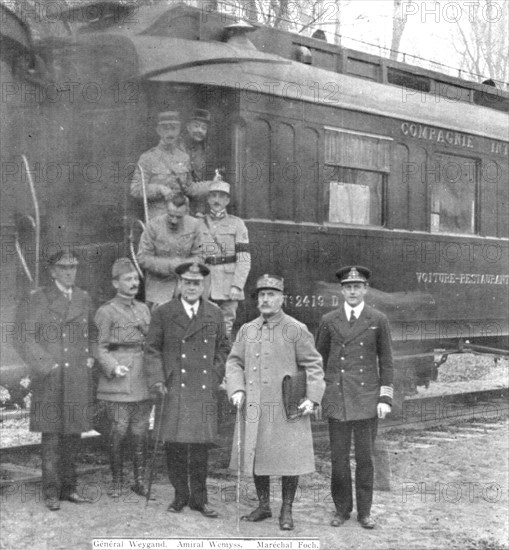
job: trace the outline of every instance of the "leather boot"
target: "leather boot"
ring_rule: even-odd
[[[280,530],[294,530],[294,525],[292,515],[292,506],[298,484],[298,476],[282,476],[282,505],[279,518]]]
[[[117,499],[122,495],[123,472],[122,439],[121,434],[114,432],[110,436],[110,465],[112,473],[112,483],[108,493],[112,498]]]
[[[270,506],[270,476],[260,476],[254,475],[254,481],[259,503],[258,507],[249,514],[241,517],[241,520],[251,522],[258,522],[268,518],[272,517]]]
[[[131,488],[138,496],[146,497],[147,493],[147,490],[145,486],[145,474],[146,452],[146,441],[145,436],[135,435],[132,436],[133,442],[133,458],[134,484]]]

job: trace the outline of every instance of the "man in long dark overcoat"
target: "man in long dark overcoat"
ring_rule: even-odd
[[[42,477],[45,503],[52,511],[60,509],[59,499],[79,504],[88,501],[77,490],[77,478],[75,465],[79,448],[81,433],[90,430],[93,414],[92,381],[91,369],[93,361],[90,345],[91,301],[88,293],[74,286],[78,261],[73,255],[60,252],[49,258],[51,278],[55,281],[49,286],[35,290],[30,297],[26,322],[27,326],[27,339],[25,349],[25,357],[32,370],[32,387],[33,391],[30,415],[30,431],[42,432],[41,450],[42,456]]]
[[[256,522],[271,517],[270,500],[270,475],[282,476],[282,505],[279,520],[281,530],[293,530],[292,506],[298,485],[298,476],[315,471],[313,446],[309,414],[313,412],[314,406],[320,404],[325,387],[321,356],[316,350],[313,338],[306,326],[283,312],[283,279],[277,276],[265,275],[257,280],[258,308],[261,315],[251,322],[243,325],[238,333],[226,365],[227,392],[233,404],[240,408],[241,422],[237,422],[234,441],[238,441],[238,429],[240,425],[241,447],[240,465],[243,472],[253,476],[259,503],[258,507],[242,519],[246,521]],[[287,418],[283,404],[282,391],[282,382],[285,375],[295,376],[300,368],[306,371],[306,398],[300,405],[302,417],[292,420]],[[237,469],[238,457],[237,445],[233,446],[230,468]]]
[[[204,288],[204,277],[209,274],[209,269],[203,264],[188,262],[180,265],[174,270],[179,277],[179,296],[155,309],[148,331],[145,354],[145,365],[149,385],[153,392],[162,395],[156,406],[156,432],[160,429],[160,439],[166,442],[166,449],[169,478],[175,490],[174,499],[167,510],[174,513],[181,512],[186,505],[210,518],[217,517],[217,512],[208,505],[206,482],[208,455],[209,448],[216,443],[218,424],[217,391],[224,375],[224,365],[228,349],[222,313],[218,306],[202,299]]]
[[[377,427],[377,418],[384,418],[391,410],[393,391],[393,365],[390,328],[385,315],[364,303],[371,271],[363,266],[348,266],[342,268],[336,273],[341,285],[341,292],[345,300],[344,305],[323,316],[317,338],[317,349],[323,356],[325,372],[326,389],[322,403],[324,416],[329,419],[329,428],[332,466],[331,491],[336,510],[331,521],[333,527],[339,526],[349,519],[353,506],[350,464],[350,451],[352,432],[354,437],[356,466],[355,484],[356,488],[357,518],[363,528],[372,529],[376,525],[370,515],[372,502],[374,473],[373,450]]]

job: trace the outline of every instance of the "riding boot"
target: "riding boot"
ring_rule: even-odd
[[[270,476],[258,476],[254,473],[254,481],[259,503],[258,507],[249,514],[241,517],[242,520],[250,522],[258,522],[268,518],[272,517],[270,506]]]
[[[117,499],[121,496],[122,491],[123,475],[122,437],[120,433],[114,432],[110,434],[110,465],[112,473],[112,483],[108,493],[112,498]]]
[[[298,484],[298,476],[282,476],[282,505],[279,518],[280,530],[294,530],[294,525],[292,515],[292,506],[295,496]]]
[[[137,494],[143,497],[147,496],[147,490],[145,486],[145,473],[146,451],[146,439],[144,435],[132,435],[133,443],[133,458],[134,484],[131,489]]]

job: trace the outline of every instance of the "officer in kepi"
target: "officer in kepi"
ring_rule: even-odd
[[[139,286],[139,275],[130,258],[120,258],[112,265],[112,283],[117,292],[115,297],[100,308],[96,313],[95,321],[98,332],[98,340],[96,356],[101,369],[96,398],[103,401],[106,409],[110,427],[110,465],[112,473],[112,484],[109,493],[114,499],[121,496],[123,482],[123,443],[130,431],[134,477],[134,484],[131,489],[140,496],[147,496],[144,481],[146,445],[152,402],[143,363],[143,348],[150,320],[150,313],[148,307],[135,299]]]
[[[241,219],[227,212],[227,207],[230,202],[230,186],[217,171],[214,180],[209,184],[208,197],[209,211],[201,222],[203,234],[203,252],[206,257],[205,262],[210,268],[211,276],[209,298],[221,308],[224,316],[227,336],[230,338],[239,302],[245,298],[244,287],[250,271],[251,261],[249,246],[248,230]]]
[[[82,432],[90,431],[93,408],[91,369],[94,363],[90,347],[91,300],[87,292],[74,285],[79,261],[72,253],[60,251],[49,258],[49,271],[53,281],[49,286],[37,289],[31,295],[26,315],[27,335],[25,357],[32,370],[32,384],[33,392],[30,415],[30,431],[42,432],[41,444],[43,493],[46,506],[52,511],[59,510],[61,499],[77,504],[89,502],[85,494],[78,492],[76,465]]]
[[[141,202],[146,194],[148,205],[148,219],[164,214],[166,209],[166,203],[175,193],[186,193],[188,186],[192,183],[190,157],[182,148],[179,139],[181,128],[180,114],[174,110],[158,113],[158,122],[156,131],[160,139],[159,144],[141,155],[131,183],[131,195]]]
[[[224,330],[223,316],[218,306],[202,298],[205,277],[210,273],[206,266],[197,262],[184,262],[174,270],[179,278],[178,295],[170,302],[160,305],[153,313],[146,344],[145,362],[149,378],[149,383],[153,393],[160,396],[156,406],[156,421],[155,432],[166,445],[167,462],[170,481],[174,488],[174,498],[167,511],[179,514],[186,505],[208,518],[215,518],[219,515],[208,503],[206,481],[209,449],[217,443],[218,418],[217,397],[216,393],[224,375],[224,366],[228,348]]]
[[[363,528],[374,529],[375,523],[370,514],[372,505],[374,473],[373,454],[378,418],[383,419],[391,410],[393,394],[393,362],[390,330],[387,316],[364,303],[371,273],[368,268],[360,266],[346,266],[338,270],[336,274],[341,286],[341,292],[345,301],[338,309],[323,316],[318,330],[317,348],[324,360],[326,388],[322,403],[324,417],[328,417],[332,465],[331,494],[336,507],[330,525],[338,527],[348,520],[353,509],[352,484],[350,466],[350,452],[352,433],[354,438],[356,467],[355,477],[357,518]]]

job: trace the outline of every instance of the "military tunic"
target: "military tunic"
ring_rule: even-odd
[[[191,165],[189,155],[183,150],[177,147],[171,152],[165,149],[159,144],[141,155],[138,164],[142,167],[145,180],[149,214],[149,219],[166,213],[166,194],[167,190],[171,191],[170,195],[180,192],[186,192],[187,187],[191,184]],[[138,199],[143,200],[142,179],[140,169],[137,165],[131,184],[131,195]]]
[[[150,313],[148,308],[144,303],[118,295],[98,309],[95,318],[98,334],[98,340],[96,357],[100,364],[101,370],[97,392],[97,398],[107,401],[134,402],[146,400],[150,397],[148,388],[147,379],[143,365],[143,348],[150,320]],[[123,365],[129,367],[129,372],[124,377],[115,377],[114,370],[117,365]]]
[[[151,219],[141,237],[137,257],[141,267],[147,271],[145,285],[146,300],[159,305],[172,299],[177,282],[177,277],[174,270],[177,266],[185,261],[201,260],[202,248],[202,233],[198,221],[190,216],[184,216],[181,221],[181,226],[176,232],[169,228],[167,221],[167,214]]]

